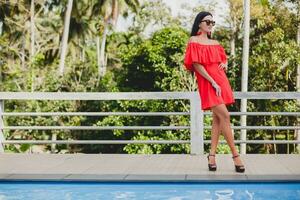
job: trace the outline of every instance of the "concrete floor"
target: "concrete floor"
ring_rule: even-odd
[[[125,154],[20,154],[4,153],[0,155],[0,181],[7,181],[16,180],[21,181],[25,180],[44,181],[163,181],[168,182],[172,181],[193,182],[228,182],[239,182],[244,181],[248,182],[263,181],[267,182],[280,181],[300,181],[300,155],[291,154],[287,155],[286,154],[268,155],[254,154],[240,155],[246,169],[245,173],[236,173],[234,170],[234,164],[230,154],[217,154],[216,159],[218,170],[215,172],[208,171],[207,160],[206,155],[172,154],[147,155],[143,154],[137,154],[133,155]]]

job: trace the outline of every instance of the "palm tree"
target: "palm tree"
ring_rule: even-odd
[[[61,50],[59,66],[59,75],[63,76],[65,65],[65,60],[67,51],[68,39],[70,25],[71,11],[72,13],[73,0],[68,0],[66,12],[65,13],[64,28],[61,45]]]
[[[65,60],[67,53],[68,44],[71,42],[74,46],[74,51],[72,51],[73,55],[79,45],[80,41],[84,41],[87,35],[91,35],[92,30],[91,25],[92,16],[90,2],[87,0],[79,0],[75,1],[71,0],[68,0],[65,11],[64,21],[64,25],[62,39],[60,49],[61,50],[60,54],[59,75],[63,75],[65,67]]]
[[[64,70],[65,66],[65,59],[67,52],[68,41],[71,40],[70,36],[72,37],[76,35],[82,38],[86,37],[85,36],[85,31],[91,31],[91,27],[87,28],[88,22],[83,20],[83,15],[87,20],[98,19],[102,16],[103,22],[103,27],[101,46],[100,48],[100,36],[97,36],[97,55],[98,61],[99,75],[104,75],[106,70],[105,53],[106,39],[108,32],[110,26],[115,27],[118,17],[121,13],[125,16],[127,16],[129,12],[125,9],[128,8],[134,12],[136,12],[139,5],[139,0],[94,0],[90,1],[86,0],[79,0],[77,1],[69,0],[66,8],[64,24],[64,31],[62,39],[61,48],[61,52],[59,70],[59,74],[63,75]],[[75,23],[76,27],[72,27],[73,23]],[[78,28],[78,27],[85,26],[85,28]]]
[[[39,14],[43,9],[43,5],[39,2],[35,2],[35,0],[26,0],[19,2],[12,2],[0,0],[0,10],[1,32],[5,32],[8,36],[12,44],[8,47],[11,49],[20,57],[21,61],[22,69],[24,69],[26,65],[26,57],[28,61],[31,61],[35,54],[36,50],[35,46],[36,40],[35,18],[37,14]],[[30,28],[28,31],[26,25],[29,21]],[[30,49],[26,44],[26,43],[30,44]],[[39,12],[35,13],[35,11],[37,8]],[[29,41],[26,40],[29,35]],[[29,52],[29,55],[26,53]]]
[[[106,65],[105,52],[106,40],[110,24],[114,29],[119,16],[121,13],[125,16],[129,15],[128,14],[127,7],[131,10],[136,13],[138,9],[139,5],[139,0],[104,0],[102,1],[98,1],[98,2],[94,7],[94,12],[95,12],[101,7],[100,11],[102,12],[104,22],[103,26],[104,26],[102,35],[101,48],[100,45],[100,38],[98,35],[96,40],[97,42],[97,47],[98,69],[99,77],[104,75],[106,72]]]
[[[35,1],[33,0],[31,0],[30,11],[30,25],[31,29],[30,27],[31,39],[31,46],[30,57],[32,58],[35,54],[35,19],[34,21],[35,17]]]
[[[240,31],[240,27],[242,23],[242,19],[243,15],[242,16],[243,10],[243,2],[242,2],[239,0],[227,0],[229,7],[229,16],[224,18],[229,25],[230,27],[230,55],[232,56],[233,60],[232,67],[235,68],[236,64],[235,58],[236,54],[236,40]]]

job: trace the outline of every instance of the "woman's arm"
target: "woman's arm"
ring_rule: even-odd
[[[211,84],[215,82],[212,77],[208,74],[204,67],[205,66],[200,65],[202,64],[197,63],[193,63],[194,68],[205,78],[211,83]]]
[[[212,77],[210,76],[202,65],[198,63],[193,63],[193,65],[197,72],[198,72],[206,79],[210,82],[215,89],[216,91],[217,96],[220,96],[221,94],[221,90],[220,86],[216,83]]]

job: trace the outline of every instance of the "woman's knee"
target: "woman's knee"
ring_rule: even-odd
[[[230,120],[230,115],[225,105],[226,104],[222,104],[220,105],[216,105],[218,106],[213,107],[213,112],[217,117],[220,120],[228,120],[226,121]]]
[[[213,112],[212,116],[213,118],[213,122],[217,123],[218,125],[220,122],[220,120],[216,113]]]

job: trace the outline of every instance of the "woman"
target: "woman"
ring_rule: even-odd
[[[227,57],[224,48],[215,40],[211,40],[211,34],[212,28],[215,24],[212,14],[208,12],[201,12],[196,16],[191,33],[191,37],[188,43],[185,54],[184,63],[186,69],[192,72],[195,72],[198,84],[198,88],[201,100],[201,105],[203,110],[207,110],[211,109],[213,114],[212,132],[211,141],[211,150],[207,157],[208,159],[208,166],[210,171],[216,171],[217,166],[215,160],[216,150],[221,130],[231,150],[236,172],[244,172],[245,168],[234,145],[234,138],[232,134],[232,130],[230,124],[230,116],[226,106],[227,105],[235,103],[233,93],[225,72],[227,69]]]

